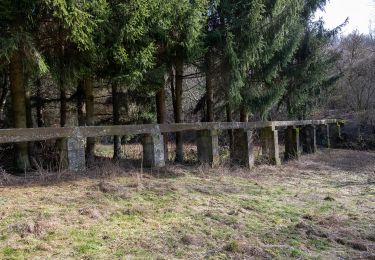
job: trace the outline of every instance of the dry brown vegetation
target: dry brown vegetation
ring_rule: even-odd
[[[125,168],[120,164],[115,165],[107,162],[85,174],[74,176],[67,173],[61,173],[60,179],[53,182],[40,180],[20,185],[3,186],[0,190],[0,259],[135,259],[208,258],[214,259],[283,258],[352,258],[375,259],[375,153],[339,150],[326,150],[279,167],[259,166],[251,172],[243,169],[222,167],[218,169],[210,169],[200,166],[170,165],[163,170],[143,173],[138,169]],[[21,177],[12,177],[12,181],[7,174],[3,173],[2,184],[18,181]]]

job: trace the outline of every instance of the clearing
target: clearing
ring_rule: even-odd
[[[117,166],[108,164],[92,171],[96,177],[80,176],[76,178],[62,178],[58,181],[0,187],[0,259],[172,259],[192,259],[207,258],[216,259],[239,258],[375,258],[375,153],[339,150],[325,150],[313,155],[303,156],[300,161],[293,161],[279,167],[261,166],[250,172],[243,169],[230,168],[209,169],[197,166],[168,166],[165,170],[154,173],[146,172],[142,174],[137,170],[124,170]]]

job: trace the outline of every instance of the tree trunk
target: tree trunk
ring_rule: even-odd
[[[177,112],[175,111],[177,111],[176,104],[175,99],[176,101],[175,92],[175,78],[174,69],[172,65],[170,72],[170,85],[172,100],[173,112],[174,116]]]
[[[30,94],[30,90],[26,90],[25,93],[26,112],[27,123],[27,127],[29,128],[33,128],[34,127],[33,123],[32,114],[32,110]]]
[[[64,87],[63,86],[60,90],[60,125],[61,127],[65,127],[66,126],[67,118],[67,102],[66,91]]]
[[[86,78],[84,81],[84,92],[86,108],[86,125],[89,126],[93,126],[95,122],[94,105],[93,84],[93,82],[91,78]],[[95,154],[95,138],[93,137],[88,137],[87,139],[86,148],[86,152],[87,160],[88,164],[92,164],[94,160]]]
[[[156,101],[157,119],[157,123],[160,124],[165,124],[166,122],[166,108],[165,97],[166,95],[165,86],[168,80],[168,74],[166,73],[163,78],[163,84],[160,89],[156,94]],[[163,135],[164,141],[164,146],[165,160],[168,160],[168,133],[164,133]]]
[[[33,122],[32,113],[31,97],[30,91],[27,87],[27,85],[28,79],[24,80],[25,97],[26,113],[27,128],[33,128],[34,126]],[[28,142],[29,158],[33,158],[32,157],[35,153],[35,142]]]
[[[206,63],[207,67],[206,76],[206,107],[207,105],[206,112],[206,121],[208,122],[212,122],[214,121],[213,102],[213,68],[211,51],[209,50],[206,56]]]
[[[36,109],[37,125],[38,127],[42,127],[44,126],[43,113],[42,94],[41,85],[41,81],[42,80],[38,79],[36,81]]]
[[[65,87],[64,87],[62,82],[60,80],[60,125],[61,127],[65,127],[67,122],[67,100]],[[60,163],[59,168],[67,168],[68,166],[67,156],[66,152],[67,148],[66,139],[58,139],[56,144],[60,152]]]
[[[13,119],[13,123],[15,128],[26,128],[27,124],[26,105],[23,72],[22,53],[19,51],[15,51],[10,59],[10,88],[12,104]],[[16,152],[16,165],[18,169],[26,169],[30,168],[30,164],[28,150],[28,145],[25,141],[25,143],[19,143],[15,144]]]
[[[248,122],[248,114],[243,106],[242,108],[241,106],[240,113],[240,122]]]
[[[1,95],[0,98],[0,123],[3,123],[5,119],[4,112],[7,99],[9,93],[8,82],[8,73],[4,72],[3,78],[2,89]]]
[[[233,150],[233,146],[234,140],[233,131],[232,129],[228,129],[229,142],[230,152],[234,151]],[[226,104],[226,112],[227,122],[232,122],[233,120],[232,116],[232,112],[230,104],[228,104],[230,103]]]
[[[118,87],[117,83],[112,83],[112,98],[113,118],[113,124],[115,125],[119,125],[120,123],[120,111],[118,91]],[[121,159],[122,155],[121,142],[121,136],[114,136],[113,139],[114,148],[113,159],[117,160]]]
[[[84,82],[81,80],[80,79],[77,86],[76,97],[77,115],[78,126],[83,126],[85,125],[85,121],[84,102]]]
[[[175,113],[174,118],[175,116],[175,123],[182,123],[182,94],[183,88],[182,90],[183,80],[183,59],[179,57],[176,61],[175,66],[176,71],[175,80],[175,107],[176,105]],[[180,163],[183,162],[183,139],[182,132],[176,132],[176,156],[175,161]]]

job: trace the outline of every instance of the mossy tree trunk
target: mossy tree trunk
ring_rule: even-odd
[[[22,54],[18,49],[12,55],[10,59],[10,87],[12,106],[13,119],[13,123],[15,128],[27,128],[27,122],[26,105],[23,69]],[[26,169],[30,168],[30,163],[27,143],[15,143],[16,151],[16,156],[15,161],[17,169]]]

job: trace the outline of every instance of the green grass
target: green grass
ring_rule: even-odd
[[[200,175],[201,170],[188,166],[175,178],[142,178],[140,188],[135,185],[135,177],[111,177],[105,181],[120,188],[116,191],[105,193],[99,190],[98,185],[101,180],[85,179],[55,185],[8,188],[0,191],[0,212],[4,212],[0,222],[0,259],[59,258],[81,258],[102,259],[125,258],[145,259],[156,258],[165,259],[178,258],[182,259],[199,258],[217,259],[263,257],[307,259],[347,257],[358,258],[361,252],[348,246],[334,242],[335,235],[339,235],[344,239],[370,244],[375,242],[362,239],[368,235],[366,228],[374,222],[374,216],[368,210],[374,199],[365,192],[372,189],[371,184],[352,187],[349,197],[346,187],[340,188],[336,184],[346,177],[367,180],[368,176],[339,171],[327,174],[319,169],[308,172],[294,168],[278,168],[263,168],[264,174],[247,173],[240,176],[232,175],[228,169],[212,170]],[[324,200],[328,193],[334,200]],[[304,173],[302,182],[300,178],[300,171]],[[296,171],[291,176],[287,171]]]

